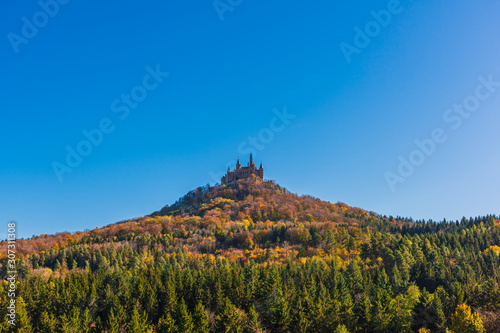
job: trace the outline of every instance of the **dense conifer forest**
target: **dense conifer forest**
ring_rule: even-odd
[[[293,194],[271,181],[247,179],[230,186],[201,187],[190,192],[175,203],[147,216],[84,232],[43,235],[17,241],[18,258],[17,315],[15,329],[7,321],[6,242],[0,243],[1,268],[0,303],[1,332],[340,332],[500,332],[500,220],[493,215],[454,221],[421,221],[381,215],[341,203],[332,204],[312,197]]]

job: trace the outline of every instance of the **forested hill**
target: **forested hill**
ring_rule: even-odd
[[[322,222],[331,221],[348,222],[340,219],[340,216],[350,216],[356,220],[350,219],[349,223],[357,223],[357,219],[364,219],[371,214],[375,217],[375,213],[368,213],[361,209],[353,208],[341,203],[333,204],[308,196],[299,196],[288,191],[272,181],[263,182],[255,177],[241,180],[234,184],[212,187],[208,186],[200,187],[188,193],[171,206],[166,206],[161,210],[152,214],[153,216],[190,214],[202,217],[208,214],[216,214],[215,211],[221,211],[225,220],[243,220],[246,215],[256,221],[270,220],[275,222],[279,221],[310,222],[315,221]]]
[[[84,232],[37,236],[17,241],[19,282],[17,289],[18,330],[24,332],[435,332],[498,332],[500,325],[500,222],[496,216],[437,222],[386,217],[341,203],[332,204],[309,196],[298,196],[270,181],[264,182],[249,178],[231,186],[203,187],[191,191],[175,203],[147,216]],[[0,331],[9,331],[5,307],[0,307],[0,315],[3,321]],[[0,304],[7,304],[6,282],[0,286]],[[6,242],[0,244],[2,264],[6,256]],[[4,263],[0,271],[1,278],[6,279],[6,268]]]

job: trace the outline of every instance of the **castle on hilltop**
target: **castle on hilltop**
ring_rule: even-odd
[[[225,176],[221,180],[221,185],[228,184],[234,182],[239,179],[243,179],[248,178],[252,175],[259,177],[262,181],[264,178],[264,168],[261,162],[259,169],[257,169],[253,161],[252,153],[250,155],[250,159],[247,167],[242,167],[238,157],[238,159],[235,170],[231,171],[229,167]]]

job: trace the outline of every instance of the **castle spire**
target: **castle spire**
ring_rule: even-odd
[[[241,179],[246,179],[252,177],[256,177],[262,181],[264,180],[264,170],[262,162],[260,163],[260,167],[261,168],[257,169],[253,159],[253,155],[250,153],[250,158],[249,165],[245,167],[242,167],[239,157],[238,158],[235,169],[231,171],[230,167],[229,167],[226,175],[221,178],[221,185],[232,184],[236,182]]]

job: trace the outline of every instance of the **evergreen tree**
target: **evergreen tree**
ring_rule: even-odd
[[[217,319],[217,331],[224,332],[243,332],[243,327],[244,319],[241,310],[236,307],[226,296],[222,301]]]
[[[247,327],[249,332],[258,332],[262,331],[262,325],[260,321],[258,312],[257,312],[254,304],[252,304],[249,310],[247,318]]]
[[[183,298],[179,304],[178,313],[177,318],[179,319],[177,320],[179,331],[185,333],[190,333],[195,332],[195,328],[194,326],[192,317],[187,308],[186,304]]]
[[[208,333],[210,330],[209,318],[201,301],[198,301],[195,308],[193,315],[193,319],[194,325],[196,332],[201,333]]]
[[[111,333],[115,333],[119,332],[120,326],[120,321],[118,317],[115,314],[113,309],[111,309],[108,318],[108,322],[109,332]]]
[[[177,327],[174,320],[169,312],[168,312],[161,318],[160,319],[158,325],[158,332],[163,333],[176,333],[178,332]]]
[[[47,311],[43,311],[40,320],[40,327],[37,328],[43,333],[51,333],[56,331],[57,323],[56,319],[54,318],[53,314],[49,314]]]
[[[147,332],[148,330],[147,319],[147,315],[146,313],[140,314],[138,310],[138,306],[135,306],[131,312],[127,327],[130,332],[135,332],[140,333]]]
[[[15,323],[16,321],[17,332],[22,333],[30,333],[34,332],[29,316],[26,309],[26,305],[22,297],[20,296],[19,296],[16,301],[16,318]]]
[[[357,262],[357,260],[351,260],[347,266],[346,273],[348,284],[349,289],[355,294],[361,293],[363,289],[363,279],[361,271],[359,266]]]
[[[295,332],[303,333],[307,332],[311,325],[311,321],[308,316],[307,312],[303,305],[303,303],[300,297],[299,297],[297,301],[296,306],[292,308],[293,314],[292,320],[293,326]]]

